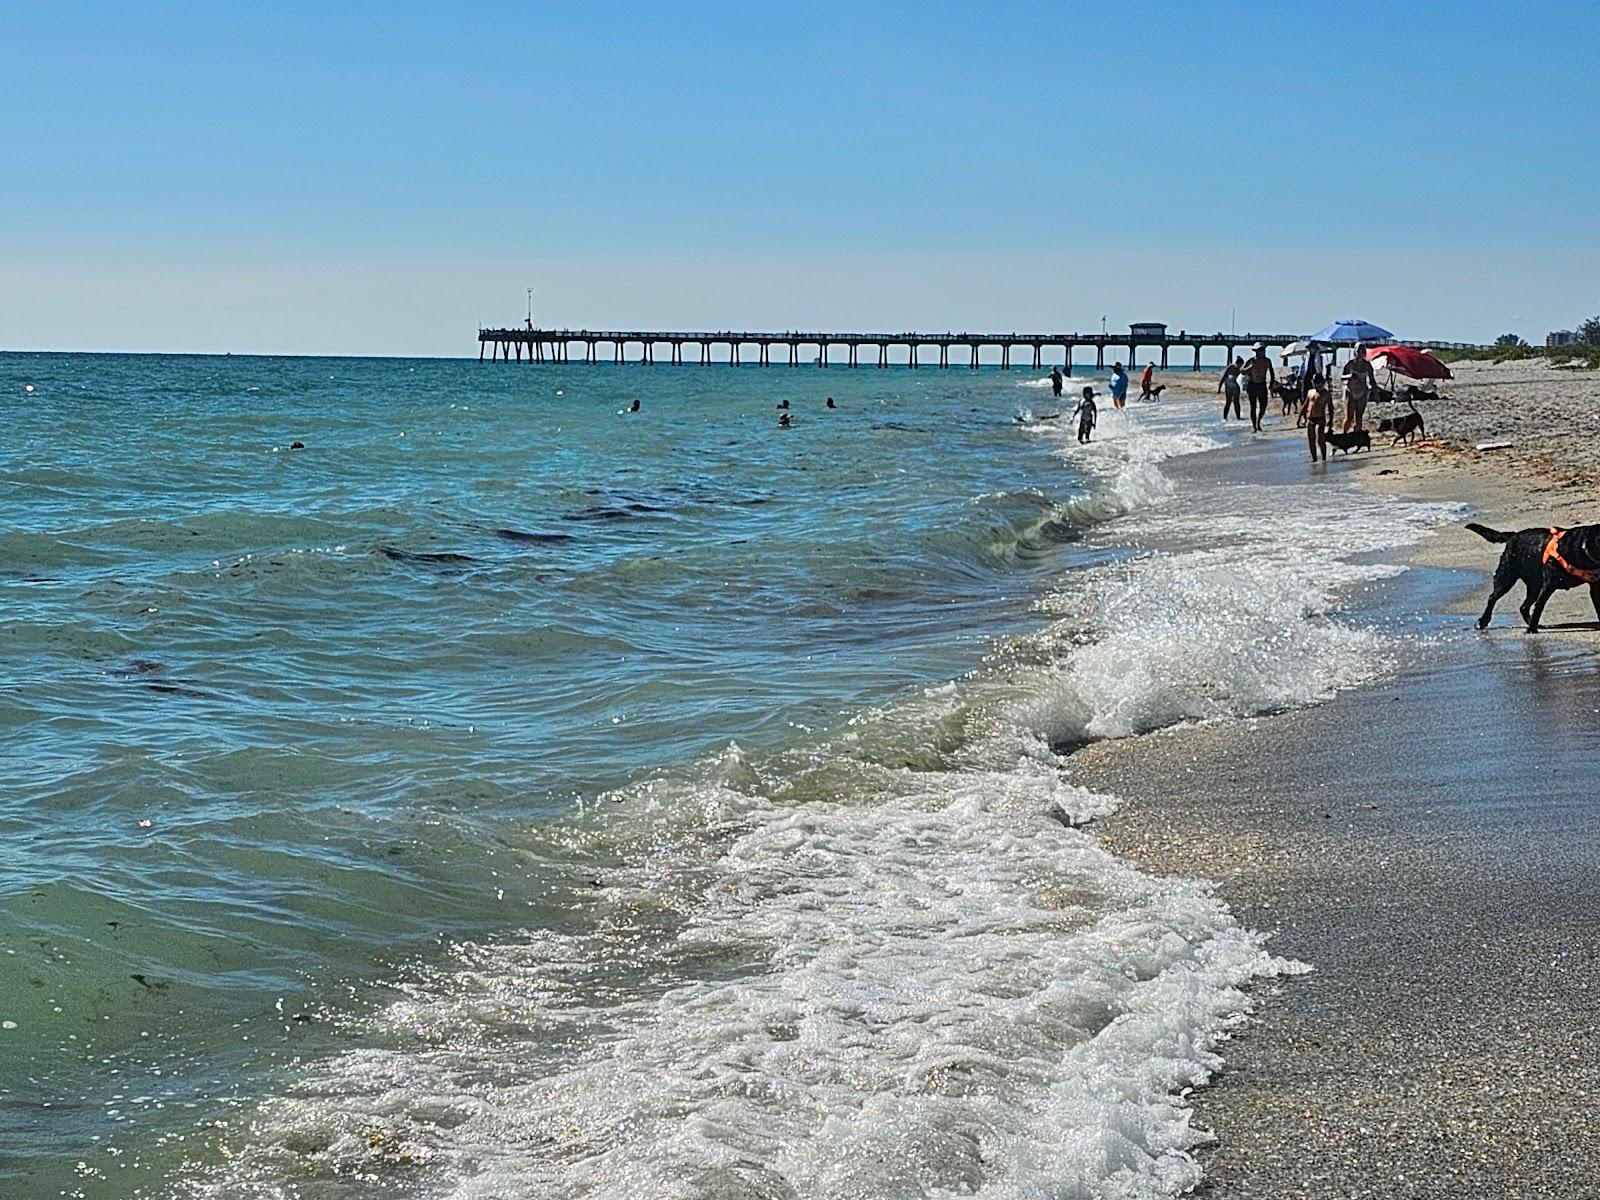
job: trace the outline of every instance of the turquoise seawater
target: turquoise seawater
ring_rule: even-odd
[[[1035,626],[1038,583],[1069,560],[1076,529],[1060,507],[1084,482],[1018,423],[1017,373],[497,365],[444,361],[7,354],[0,357],[0,727],[6,766],[0,785],[0,1195],[121,1194],[158,1187],[207,1140],[195,1132],[247,1105],[286,1062],[340,1048],[345,1016],[371,1008],[461,940],[572,926],[572,873],[593,871],[597,854],[556,834],[613,790],[737,745],[776,753],[917,689],[971,672],[1001,639]],[[794,428],[776,427],[780,400],[792,402]]]
[[[1298,445],[1221,429],[1210,398],[1106,410],[1089,446],[1061,421],[1017,420],[1054,403],[1033,373],[0,354],[0,1197],[191,1200],[922,1200],[931,1196],[1172,1198],[1200,1181],[1185,1090],[1206,1082],[1257,978],[1291,972],[1204,882],[1152,877],[1117,857],[1085,825],[1120,802],[1073,784],[1071,753],[1089,741],[1312,704],[1401,662],[1407,632],[1373,625],[1350,600],[1401,570],[1391,553],[1454,511],[1351,492],[1334,463],[1306,477]]]

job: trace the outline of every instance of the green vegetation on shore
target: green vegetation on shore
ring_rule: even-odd
[[[1556,366],[1600,370],[1600,345],[1575,343],[1556,347],[1522,345],[1518,346],[1499,345],[1477,348],[1441,349],[1435,352],[1437,357],[1446,363],[1458,361],[1489,361],[1495,363],[1536,359],[1547,359]]]
[[[1493,345],[1488,347],[1439,350],[1436,355],[1443,361],[1490,361],[1495,363],[1539,358],[1546,359],[1558,366],[1600,370],[1600,315],[1581,322],[1576,330],[1577,342],[1560,346],[1531,346],[1518,335],[1508,333],[1500,336]]]

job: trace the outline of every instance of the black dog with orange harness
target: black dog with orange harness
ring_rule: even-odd
[[[1496,603],[1520,580],[1528,590],[1520,611],[1530,632],[1537,632],[1544,607],[1555,592],[1588,584],[1596,613],[1600,618],[1600,524],[1567,529],[1554,527],[1525,529],[1517,532],[1499,531],[1471,522],[1465,528],[1492,542],[1506,544],[1493,578],[1492,594],[1477,624],[1481,630],[1489,625]]]

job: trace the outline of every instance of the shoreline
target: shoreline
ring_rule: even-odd
[[[1375,1196],[1589,1196],[1600,1170],[1585,1099],[1600,1090],[1600,1045],[1589,1030],[1600,971],[1591,936],[1600,868],[1600,836],[1588,826],[1589,782],[1600,769],[1600,741],[1583,715],[1600,711],[1593,657],[1600,642],[1586,588],[1557,595],[1537,640],[1522,634],[1515,610],[1521,589],[1503,600],[1487,635],[1471,627],[1499,552],[1456,522],[1442,526],[1403,556],[1411,571],[1351,605],[1376,621],[1417,627],[1416,654],[1390,676],[1312,707],[1242,721],[1188,725],[1088,746],[1070,760],[1071,782],[1124,797],[1124,807],[1092,826],[1111,850],[1156,873],[1209,879],[1245,926],[1272,934],[1271,952],[1313,965],[1310,975],[1256,989],[1257,1013],[1224,1051],[1225,1067],[1193,1100],[1197,1120],[1215,1139],[1197,1149],[1204,1197]],[[1495,456],[1443,442],[1332,459],[1307,479],[1347,474],[1355,490],[1468,504],[1481,521],[1504,528],[1594,519],[1595,479],[1572,462],[1537,470],[1526,456]],[[1281,420],[1265,437],[1240,443],[1270,453],[1302,432]]]

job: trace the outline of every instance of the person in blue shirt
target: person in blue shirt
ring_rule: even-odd
[[[1114,406],[1119,409],[1125,407],[1129,379],[1128,375],[1122,363],[1118,361],[1113,364],[1110,390]]]

